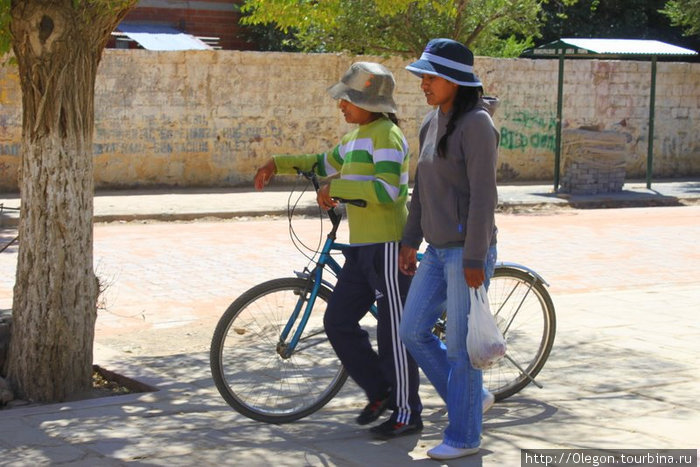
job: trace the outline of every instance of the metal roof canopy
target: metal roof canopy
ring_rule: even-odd
[[[116,30],[123,32],[126,36],[140,44],[144,48],[148,50],[163,51],[186,50],[203,50],[212,49],[206,43],[191,35],[168,26],[152,24],[141,24],[121,23]]]
[[[655,40],[617,39],[589,39],[564,38],[526,51],[520,56],[536,58],[559,58],[557,109],[555,152],[554,183],[554,192],[558,190],[560,170],[561,147],[563,82],[564,58],[573,58],[618,59],[628,57],[651,56],[651,75],[647,163],[646,174],[647,188],[651,188],[653,160],[653,148],[656,76],[656,64],[658,55],[672,56],[689,55],[698,55],[695,51]]]

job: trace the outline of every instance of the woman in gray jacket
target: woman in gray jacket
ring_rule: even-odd
[[[441,444],[429,450],[427,455],[436,459],[451,459],[479,452],[483,404],[494,402],[491,394],[482,400],[482,372],[470,365],[466,344],[468,314],[470,306],[468,288],[486,284],[493,273],[496,257],[496,232],[494,214],[497,203],[496,162],[499,137],[488,110],[488,102],[482,97],[482,84],[474,73],[472,52],[459,42],[447,39],[430,40],[420,59],[406,68],[419,77],[428,104],[436,106],[425,118],[420,131],[420,152],[408,220],[403,235],[398,267],[406,274],[415,274],[408,295],[400,328],[401,338],[411,354],[446,403],[449,421]],[[447,313],[446,347],[431,331],[444,309]],[[429,244],[417,270],[416,253],[423,239]]]

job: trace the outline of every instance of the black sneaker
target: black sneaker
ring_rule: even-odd
[[[390,396],[385,397],[385,398],[368,403],[356,419],[356,422],[360,425],[365,425],[377,420],[388,407],[390,400]]]
[[[420,418],[414,421],[407,423],[396,422],[393,417],[381,424],[371,428],[369,431],[379,437],[389,438],[413,434],[423,430],[423,424]]]

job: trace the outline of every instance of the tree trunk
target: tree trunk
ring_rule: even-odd
[[[18,62],[23,99],[22,156],[20,170],[21,211],[19,226],[19,253],[13,305],[13,327],[5,372],[18,397],[38,401],[61,401],[90,388],[92,380],[92,356],[98,284],[93,268],[93,187],[92,138],[94,123],[94,83],[101,54],[109,34],[127,11],[114,11],[96,2],[13,0],[12,8],[13,49]],[[128,0],[129,7],[136,1]]]

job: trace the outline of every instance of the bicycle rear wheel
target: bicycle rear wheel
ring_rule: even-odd
[[[497,400],[502,400],[518,392],[530,383],[543,367],[553,346],[556,329],[555,309],[552,300],[543,283],[536,277],[524,271],[506,266],[496,267],[494,275],[491,279],[488,291],[490,307],[499,328],[507,341],[507,355],[492,367],[483,371],[483,383],[495,396]]]
[[[290,356],[283,357],[288,340],[282,341],[281,334],[300,299],[306,304],[305,290],[309,282],[301,278],[282,278],[259,284],[243,294],[229,306],[216,327],[210,348],[210,363],[212,375],[217,388],[228,404],[240,413],[250,418],[267,423],[287,423],[304,417],[320,409],[338,393],[347,378],[347,374],[330,344],[323,328],[323,313],[332,291],[323,285],[320,289],[314,307],[296,348]]]

